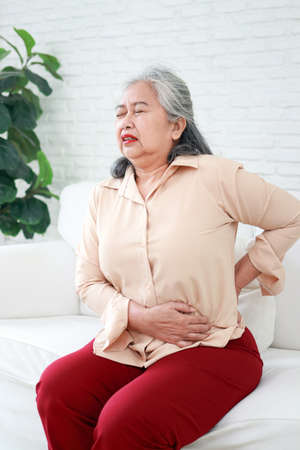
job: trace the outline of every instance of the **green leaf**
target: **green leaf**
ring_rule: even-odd
[[[57,79],[63,80],[62,76],[56,72],[51,69],[51,67],[50,67],[45,63],[36,62],[32,62],[31,65],[32,65],[36,64],[41,65],[53,76]]]
[[[22,91],[23,96],[31,103],[34,105],[36,112],[36,119],[38,120],[43,112],[40,106],[40,100],[38,96],[34,94],[31,90],[27,88],[23,88]]]
[[[12,93],[16,93],[20,91],[22,89],[28,84],[29,80],[24,76],[19,76],[16,81],[16,83],[14,87],[11,90]]]
[[[19,232],[21,228],[21,225],[14,219],[8,214],[4,214],[0,212],[0,229],[4,235],[12,236],[16,236]]]
[[[26,225],[27,231],[34,233],[35,232],[41,234],[45,233],[45,232],[50,224],[50,217],[47,205],[43,215],[43,216],[39,223],[34,225]]]
[[[57,199],[58,200],[60,200],[60,197],[57,195],[51,192],[50,191],[47,187],[43,187],[45,188],[39,188],[39,189],[35,191],[35,195],[40,195],[44,197],[49,198],[53,197]],[[27,194],[27,191],[26,192]]]
[[[22,87],[23,87],[28,83],[28,79],[24,76],[24,72],[19,70],[12,66],[6,66],[0,73],[0,91],[5,92],[3,91],[14,90],[18,90]],[[1,85],[3,85],[2,89]],[[5,78],[5,81],[1,81],[4,80]],[[6,79],[9,78],[9,80]]]
[[[5,68],[0,72],[0,92],[4,92],[9,90],[15,87],[22,76],[22,72],[15,70],[8,70],[12,68],[9,66]]]
[[[4,59],[7,55],[11,53],[11,51],[9,50],[3,49],[5,48],[0,48],[0,60]]]
[[[20,155],[24,162],[28,163],[32,161],[37,159],[37,153],[40,149],[40,144],[39,140],[34,131],[30,130],[23,130],[12,127],[10,127],[7,137],[9,141],[13,142],[14,146],[16,144],[17,149],[21,155]]]
[[[0,73],[0,77],[1,81],[3,79],[9,78],[15,76],[20,76],[20,71],[14,70],[5,70],[3,69]]]
[[[53,76],[58,79],[63,80],[62,76],[61,75],[57,73],[57,71],[61,65],[57,58],[52,55],[38,52],[32,54],[39,56],[42,59],[43,63],[37,62],[33,62],[30,64],[39,64],[45,67],[46,70]]]
[[[9,142],[1,138],[0,139],[0,170],[11,171],[17,171],[17,169],[20,163],[20,158],[15,149]],[[12,177],[15,178],[17,177]]]
[[[35,40],[33,38],[30,33],[23,29],[17,29],[14,27],[13,27],[16,33],[20,36],[24,43],[27,51],[27,55],[29,56],[31,55],[31,51],[35,44]]]
[[[17,128],[25,129],[33,129],[37,126],[36,117],[36,109],[34,105],[18,94],[14,94],[13,98],[11,97],[9,104],[7,104],[11,117],[13,125]]]
[[[22,159],[24,163],[27,163],[26,156],[24,155],[20,146],[19,143],[11,139],[8,139],[9,141],[16,150],[18,154],[18,156]]]
[[[15,87],[17,82],[17,78],[12,76],[4,79],[0,79],[0,93],[8,91]]]
[[[28,225],[20,224],[21,226],[21,228],[23,232],[24,237],[27,239],[32,239],[34,235],[35,234],[31,231],[31,227]]]
[[[47,81],[43,78],[41,77],[37,74],[33,72],[28,69],[25,69],[25,74],[31,82],[35,84],[42,93],[47,96],[51,94],[52,93],[52,89],[49,85]]]
[[[0,204],[13,202],[15,200],[17,193],[17,188],[16,188],[14,180],[3,172],[4,171],[1,171],[0,176]]]
[[[1,103],[0,104],[0,134],[1,134],[7,131],[11,124],[11,117],[9,111],[5,105]]]
[[[2,95],[1,98],[2,103],[3,103],[9,107],[13,105],[16,101],[24,99],[23,98],[20,94],[14,93],[16,94],[11,94],[11,93],[8,95]]]
[[[46,64],[55,72],[58,70],[61,65],[57,58],[52,55],[38,52],[34,53],[34,54],[39,56],[43,61]]]
[[[48,66],[45,64],[44,65],[45,69],[55,78],[63,81],[63,77],[59,74],[56,72],[52,71],[52,69]]]
[[[19,130],[20,133],[35,149],[36,150],[40,150],[40,142],[37,136],[34,131],[30,130]]]
[[[28,225],[36,225],[43,220],[44,215],[48,209],[47,205],[42,201],[33,197],[27,199],[23,198],[17,198],[14,202],[10,204],[10,210],[11,216],[19,222]]]
[[[39,167],[39,173],[37,178],[33,187],[34,190],[39,187],[44,187],[50,184],[51,184],[53,175],[52,169],[50,164],[44,152],[40,151],[37,154],[38,161]]]
[[[17,151],[13,145],[9,142],[1,138],[0,139],[0,170],[5,170],[9,176],[15,179],[19,178],[23,179],[30,184],[34,180],[36,176],[33,170],[28,166],[24,162],[19,156]]]

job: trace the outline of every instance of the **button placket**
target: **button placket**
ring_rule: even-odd
[[[148,226],[148,217],[147,200],[144,203],[144,222],[143,226],[144,230],[142,245],[146,274],[146,284],[143,288],[145,292],[144,298],[144,302],[145,306],[152,306],[156,304],[156,295],[153,280],[152,273],[149,260],[148,249],[148,231],[149,233]]]

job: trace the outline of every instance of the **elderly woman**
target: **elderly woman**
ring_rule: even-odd
[[[116,107],[116,136],[122,156],[114,164],[111,177],[97,183],[91,191],[81,239],[77,248],[76,289],[81,299],[102,318],[104,326],[94,339],[82,348],[51,363],[44,371],[36,387],[38,408],[50,450],[123,450],[180,449],[206,433],[236,404],[256,388],[261,378],[263,364],[254,338],[237,309],[239,291],[257,276],[262,295],[278,294],[284,287],[283,256],[300,236],[300,201],[284,190],[245,170],[241,163],[213,154],[195,125],[191,98],[187,85],[166,67],[150,68],[125,85],[120,102]],[[234,244],[239,221],[264,229],[241,260],[234,264]]]

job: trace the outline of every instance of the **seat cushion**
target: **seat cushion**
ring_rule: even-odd
[[[183,447],[200,450],[232,450],[233,448],[241,450],[281,450],[285,448],[297,450],[300,440],[300,351],[270,348],[261,354],[264,363],[264,367],[262,379],[256,389],[231,409],[207,434],[191,444]]]
[[[298,400],[300,396],[300,351],[270,348],[261,354],[264,364],[263,376],[259,385],[253,392],[232,408],[210,432],[185,448],[192,448],[200,450],[231,450],[235,448],[242,450],[281,450],[285,448],[296,449],[295,442],[300,442],[300,404]],[[46,366],[56,359],[77,350],[89,342],[103,326],[97,317],[78,315],[40,318],[0,320],[0,390],[5,389],[7,404],[5,410],[0,407],[0,423],[7,421],[8,415],[12,417],[19,414],[19,407],[13,407],[9,398],[15,398],[15,395],[22,386],[27,389],[22,400],[23,408],[32,417],[29,422],[38,435],[35,442],[23,448],[40,449],[38,442],[42,439],[42,429],[38,434],[38,421],[37,412],[33,410],[34,388]],[[6,428],[15,427],[14,423],[8,423]],[[23,404],[30,396],[29,405]],[[21,434],[17,439],[22,440]]]
[[[103,327],[99,318],[90,316],[78,315],[70,315],[66,316],[56,316],[41,318],[9,319],[4,319],[0,320],[0,374],[3,374],[18,381],[32,386],[36,384],[44,368],[54,360],[62,356],[72,352],[82,347],[95,337],[96,333]]]
[[[52,362],[60,357],[77,350],[89,342],[102,327],[99,318],[79,315],[73,315],[63,316],[56,316],[41,318],[4,319],[0,320],[0,427],[1,442],[0,447],[6,450],[47,450],[47,444],[45,436],[37,409],[35,399],[36,395],[35,386],[38,381],[43,370]]]
[[[59,357],[79,349],[90,341],[104,326],[98,317],[82,315],[69,315],[67,316],[56,316],[40,318],[0,319],[0,373],[5,374],[23,382],[32,385],[36,383],[45,366]],[[295,368],[300,368],[300,352],[295,350],[287,350],[271,348],[261,353],[264,363],[264,374],[268,373],[269,369],[284,370]]]

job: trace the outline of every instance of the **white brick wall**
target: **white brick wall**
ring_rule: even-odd
[[[114,135],[114,124],[113,108],[118,88],[127,77],[139,71],[150,63],[163,63],[176,71],[188,84],[192,94],[197,121],[213,152],[243,162],[246,168],[261,175],[271,182],[293,192],[300,191],[300,0],[164,0],[55,0],[35,1],[11,0],[5,3],[5,11],[0,17],[1,34],[14,42],[21,42],[11,27],[26,28],[37,40],[37,50],[56,55],[62,63],[61,73],[64,83],[46,76],[54,90],[51,96],[42,98],[43,115],[36,130],[54,171],[52,190],[59,194],[65,185],[83,180],[99,180],[109,175],[110,165],[119,155]],[[59,202],[52,199],[47,201],[53,223],[45,237],[50,239],[55,231]],[[10,56],[6,62],[15,63],[15,56]],[[13,242],[25,241],[20,234]],[[41,68],[38,73],[45,75]]]

